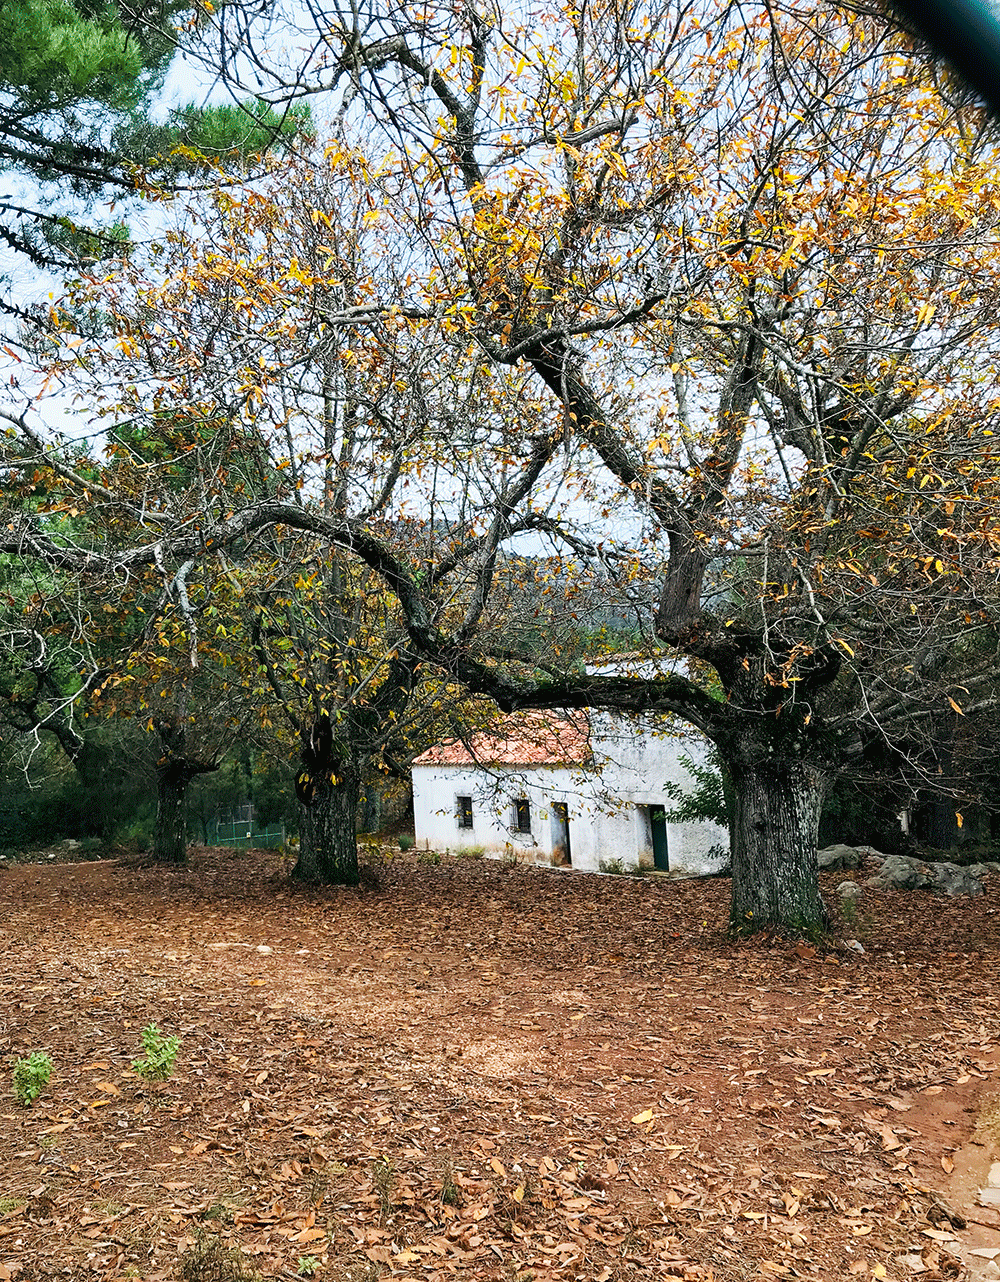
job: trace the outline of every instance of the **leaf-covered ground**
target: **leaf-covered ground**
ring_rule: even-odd
[[[196,850],[184,869],[118,862],[13,866],[0,872],[0,1052],[8,1065],[0,1103],[0,1278],[160,1279],[317,1276],[326,1279],[569,1279],[924,1278],[967,1276],[959,1252],[1000,1245],[1000,1214],[974,1202],[1000,1138],[997,1092],[1000,884],[975,901],[865,892],[856,918],[839,933],[861,939],[866,953],[725,943],[726,882],[600,877],[449,858],[436,865],[397,855],[376,890],[317,892],[292,886],[274,855]],[[145,1025],[182,1038],[174,1075],[149,1085],[131,1070]],[[17,1105],[9,1076],[15,1057],[44,1048],[56,1065],[49,1085],[30,1109]],[[963,1209],[972,1222],[956,1241],[948,1212]]]

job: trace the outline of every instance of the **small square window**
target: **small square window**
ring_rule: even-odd
[[[471,796],[458,796],[456,799],[456,811],[458,826],[461,829],[473,829],[474,825],[472,801]]]
[[[529,799],[521,798],[514,801],[514,831],[521,833],[531,833],[531,811]]]

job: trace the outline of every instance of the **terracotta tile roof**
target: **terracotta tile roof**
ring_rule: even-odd
[[[558,713],[548,711],[532,711],[513,715],[498,725],[496,731],[475,733],[466,740],[450,740],[433,747],[416,758],[413,765],[537,765],[582,764],[590,759],[589,723],[584,712]]]

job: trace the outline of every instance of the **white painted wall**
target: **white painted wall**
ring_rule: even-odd
[[[591,743],[595,759],[592,767],[492,767],[417,765],[413,767],[415,834],[419,847],[447,851],[479,848],[497,858],[511,849],[527,862],[551,863],[553,844],[552,802],[564,802],[568,805],[572,867],[596,872],[602,860],[620,859],[625,866],[654,866],[648,808],[672,805],[662,789],[665,779],[687,785],[693,781],[679,759],[683,754],[696,761],[705,754],[707,743],[695,733],[657,735],[650,724],[605,713],[590,713]],[[718,870],[721,861],[711,848],[728,848],[727,832],[713,823],[666,825],[670,871],[678,875],[705,875]],[[527,797],[531,808],[531,834],[514,832],[514,798]],[[458,827],[457,796],[473,797],[473,829]]]
[[[629,842],[639,862],[652,866],[652,843],[647,808],[674,805],[662,790],[665,780],[677,783],[683,788],[693,787],[694,779],[679,759],[683,756],[700,763],[705,759],[709,745],[705,738],[676,721],[649,721],[593,711],[591,715],[591,745],[606,794],[624,804],[632,825],[626,837],[614,813],[599,816],[595,825],[598,844],[617,839]],[[728,850],[728,832],[714,823],[667,824],[668,853],[671,872],[688,875],[706,875],[718,870],[724,860],[712,853],[713,847]],[[625,863],[635,862],[622,854]]]
[[[564,802],[569,806],[571,835],[579,801],[579,773],[564,767],[479,768],[468,765],[413,765],[415,837],[419,846],[445,852],[480,848],[487,854],[499,857],[511,847],[530,862],[548,863],[552,854],[551,802]],[[514,800],[526,797],[531,811],[531,834],[514,831]],[[459,828],[457,797],[464,795],[473,798],[473,829]]]

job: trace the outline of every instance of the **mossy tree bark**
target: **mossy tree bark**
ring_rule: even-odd
[[[735,807],[730,837],[733,881],[730,910],[731,932],[742,937],[762,930],[816,939],[827,930],[829,923],[818,884],[817,835],[826,782],[822,772],[802,761],[773,757],[761,762],[743,762],[730,766]]]
[[[356,829],[357,812],[360,796],[360,771],[355,763],[339,763],[339,768],[311,772],[309,780],[310,794],[307,802],[300,787],[300,853],[292,874],[295,879],[318,884],[357,885],[359,880]]]

